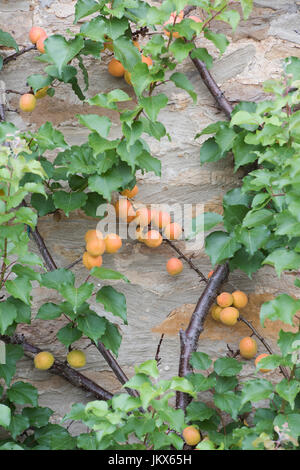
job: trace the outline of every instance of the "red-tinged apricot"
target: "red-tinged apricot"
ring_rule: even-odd
[[[122,246],[122,241],[120,237],[116,234],[113,233],[109,234],[104,238],[104,240],[107,254],[108,253],[116,253]]]
[[[45,54],[45,47],[44,42],[46,38],[47,40],[47,36],[43,36],[45,37],[40,37],[37,42],[36,45],[37,48],[39,52],[43,54],[44,52]]]
[[[183,430],[182,435],[187,445],[193,446],[197,445],[200,441],[201,440],[201,436],[198,429],[196,427],[192,426],[188,426]]]
[[[258,367],[258,365],[261,359],[262,359],[269,356],[269,354],[265,353],[258,355],[257,358],[255,360],[255,366]],[[270,372],[272,370],[268,369],[261,369],[263,368],[259,369],[259,372],[264,373]]]
[[[207,278],[208,279],[210,279],[211,275],[212,276],[214,272],[214,270],[212,270],[208,273]]]
[[[131,78],[131,73],[129,71],[125,70],[124,74],[124,78],[126,82],[130,85],[132,85]]]
[[[163,240],[161,235],[158,231],[154,230],[151,230],[147,232],[143,241],[148,247],[155,248],[161,245],[161,244]]]
[[[46,86],[42,88],[37,91],[36,92],[34,96],[37,98],[35,99],[40,99],[46,96],[47,95],[47,91],[49,87],[47,86]]]
[[[105,243],[103,239],[95,238],[96,239],[89,240],[86,245],[86,250],[90,255],[95,257],[96,256],[102,255],[105,251]]]
[[[231,306],[233,303],[233,299],[232,294],[231,294],[227,292],[223,292],[218,296],[217,297],[217,303],[219,306],[224,308],[227,307]]]
[[[220,314],[222,310],[222,308],[216,304],[213,304],[210,310],[211,315],[214,320],[220,322]]]
[[[146,207],[141,207],[136,211],[136,215],[135,220],[136,224],[141,226],[144,227],[150,224],[151,220],[151,210]]]
[[[150,56],[147,57],[143,55],[141,57],[143,63],[145,63],[149,66],[148,67],[152,65],[153,63],[153,62]]]
[[[101,267],[103,260],[102,261],[102,256],[97,256],[95,257],[91,255],[86,251],[83,255],[83,256],[82,260],[85,267],[89,270],[90,270],[94,267]]]
[[[34,44],[36,44],[38,40],[42,37],[46,37],[47,35],[46,31],[42,28],[37,26],[35,26],[31,28],[29,32],[29,37],[30,41]]]
[[[139,190],[138,186],[136,184],[131,190],[129,189],[125,189],[125,190],[121,192],[121,196],[122,195],[128,198],[132,198],[136,196],[138,194]]]
[[[181,273],[183,269],[183,264],[181,260],[177,258],[174,257],[174,258],[169,259],[166,264],[166,269],[169,274],[173,276]]]
[[[236,324],[239,316],[239,312],[236,308],[232,307],[226,307],[225,309],[224,307],[220,313],[220,321],[224,324],[230,326],[232,326]]]
[[[245,337],[240,341],[239,346],[239,348],[241,356],[246,359],[250,359],[254,357],[257,353],[257,344],[255,340],[251,337]]]
[[[36,100],[35,96],[29,93],[26,93],[20,97],[19,104],[21,110],[25,112],[31,112],[35,109],[36,105]]]
[[[136,217],[136,214],[132,205],[128,199],[124,198],[120,199],[116,202],[115,207],[117,217],[129,223]]]
[[[247,305],[248,301],[248,297],[247,296],[244,292],[240,291],[236,291],[232,293],[233,301],[233,306],[239,309],[242,308],[243,308]]]
[[[97,230],[92,229],[87,231],[84,238],[87,244],[90,240],[97,239],[103,239],[103,233]]]
[[[108,67],[108,71],[112,76],[117,77],[123,77],[125,72],[125,69],[121,62],[114,58],[109,62]]]
[[[174,222],[173,223],[167,224],[164,229],[164,234],[167,239],[172,240],[176,240],[182,237],[182,228],[178,223]]]

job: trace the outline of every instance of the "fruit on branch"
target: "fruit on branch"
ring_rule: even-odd
[[[145,239],[146,233],[144,233],[143,227],[139,226],[136,229],[135,233],[136,237],[137,240],[143,243],[145,242]]]
[[[136,216],[136,214],[132,205],[128,199],[122,198],[115,203],[115,206],[116,216],[122,220],[127,221],[125,222],[130,223]]]
[[[114,58],[109,62],[108,67],[108,71],[112,76],[117,77],[123,77],[125,72],[125,69],[121,62]]]
[[[245,337],[240,341],[239,346],[239,348],[241,356],[246,359],[250,359],[254,357],[257,353],[257,344],[255,340],[251,337]]]
[[[101,255],[105,252],[105,243],[103,239],[95,238],[93,239],[88,241],[86,245],[86,250],[90,255],[95,257]]]
[[[104,238],[104,239],[106,251],[108,253],[116,253],[122,246],[122,241],[120,237],[116,234],[113,233],[109,234]]]
[[[214,320],[220,322],[220,314],[222,310],[222,309],[219,305],[215,304],[213,304],[210,310],[211,315]]]
[[[46,31],[42,28],[37,26],[35,26],[31,28],[29,32],[29,37],[30,41],[34,44],[36,44],[39,39],[43,37],[46,37],[47,35]]]
[[[201,440],[201,436],[198,429],[196,427],[192,426],[188,426],[183,430],[182,435],[187,445],[193,446],[197,445],[200,441]]]
[[[43,54],[44,52],[45,54],[45,47],[44,42],[46,38],[47,40],[47,36],[45,36],[40,38],[39,38],[36,44],[36,46],[39,52]]]
[[[46,96],[47,95],[47,91],[49,88],[50,87],[46,86],[42,88],[37,91],[36,92],[34,96],[37,98],[35,99],[40,99]]]
[[[30,93],[26,93],[20,97],[19,104],[21,110],[25,112],[31,112],[35,109],[36,105],[36,99],[34,95]]]
[[[121,192],[121,195],[126,197],[128,198],[132,198],[136,196],[138,194],[139,190],[138,186],[136,185],[130,190],[131,189],[126,189]]]
[[[168,240],[175,240],[179,239],[182,235],[182,227],[178,223],[174,222],[173,223],[167,224],[164,229],[164,234]]]
[[[231,294],[227,292],[223,292],[218,296],[217,297],[217,303],[219,306],[224,308],[227,307],[231,306],[233,303],[233,299],[232,294]]]
[[[234,307],[225,307],[220,313],[220,321],[224,324],[230,326],[232,326],[236,324],[239,316],[239,311]]]
[[[243,308],[247,305],[248,301],[248,298],[246,294],[242,291],[236,291],[232,293],[233,301],[233,306],[239,309],[242,308]]]
[[[156,230],[151,230],[147,232],[143,241],[148,247],[155,248],[161,245],[161,244],[163,240],[161,234]]]
[[[154,224],[158,227],[162,229],[166,227],[167,225],[171,224],[171,217],[169,213],[161,211],[157,211],[153,212],[152,220]]]
[[[50,352],[45,351],[38,353],[34,358],[34,364],[37,369],[43,370],[47,370],[51,368],[54,363],[54,357]]]
[[[86,357],[84,352],[80,350],[72,350],[74,351],[70,351],[67,356],[67,361],[71,367],[78,368],[79,368],[83,367],[86,363]]]
[[[175,19],[176,16],[176,11],[175,14],[172,13],[169,19],[164,24],[164,26],[170,25],[174,25],[174,19],[176,24],[181,22],[183,18],[183,14],[182,16],[181,13],[178,14],[176,20]],[[172,38],[181,38],[180,34],[178,32],[174,31],[172,33]],[[166,36],[170,37],[170,31],[164,29],[163,31]]]
[[[257,357],[255,360],[255,366],[258,367],[258,365],[261,359],[262,359],[269,356],[269,354],[265,353],[263,353],[258,356]],[[268,369],[264,369],[263,368],[259,369],[259,372],[264,373],[270,372],[272,370]]]
[[[183,264],[181,260],[177,258],[173,257],[168,260],[166,264],[166,269],[169,274],[173,276],[174,276],[181,273],[183,269]]]
[[[149,66],[148,67],[152,65],[153,63],[153,62],[150,56],[147,57],[143,55],[141,57],[143,63],[145,63]]]
[[[196,22],[201,22],[201,19],[193,15],[189,16],[188,19],[190,19]]]
[[[140,207],[136,212],[135,223],[143,227],[147,226],[151,221],[151,212],[148,208],[144,207]]]
[[[133,43],[134,46],[138,48],[139,52],[141,49],[139,42],[134,40]]]
[[[90,240],[97,239],[103,239],[103,233],[97,230],[92,229],[87,231],[84,238],[87,244]]]
[[[93,256],[89,253],[87,251],[85,252],[84,253],[82,259],[84,266],[89,270],[90,270],[94,267],[101,267],[103,260],[102,261],[102,256]]]

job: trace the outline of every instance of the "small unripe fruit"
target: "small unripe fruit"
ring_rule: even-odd
[[[248,301],[248,297],[247,296],[244,292],[240,291],[236,291],[232,293],[233,300],[233,304],[237,309],[243,308],[247,305]]]
[[[112,76],[117,77],[123,77],[124,73],[125,73],[125,69],[121,62],[114,58],[109,62],[108,69],[108,71]]]
[[[152,65],[153,63],[152,59],[149,57],[147,57],[143,55],[141,57],[143,63],[145,63],[149,66],[148,67]]]
[[[115,253],[120,249],[122,245],[122,241],[120,237],[116,234],[111,233],[106,236],[104,240],[107,254],[108,253]]]
[[[177,258],[174,257],[174,258],[169,259],[166,264],[166,269],[169,274],[173,276],[181,273],[183,269],[183,264],[181,260]]]
[[[200,434],[198,430],[198,429],[193,426],[189,426],[185,428],[182,433],[183,438],[188,445],[193,446],[197,445],[200,442],[201,438]]]
[[[94,267],[101,267],[103,260],[102,261],[102,256],[94,256],[90,255],[87,251],[83,254],[83,256],[82,260],[85,267],[89,270],[90,270]]]
[[[37,98],[35,99],[40,99],[46,96],[47,95],[47,91],[49,87],[47,86],[46,86],[42,88],[37,91],[34,96]]]
[[[124,78],[126,82],[130,85],[132,85],[131,78],[131,73],[129,71],[125,70],[124,74]]]
[[[78,368],[79,368],[83,367],[86,363],[86,357],[84,352],[79,350],[74,350],[70,352],[69,352],[67,356],[67,361],[71,367]]]
[[[231,306],[233,302],[233,298],[231,294],[227,292],[222,292],[217,298],[217,303],[220,307],[225,308]]]
[[[255,366],[258,367],[258,364],[260,360],[264,358],[269,356],[269,354],[265,353],[258,355],[257,358],[255,360]],[[259,372],[264,373],[270,372],[272,370],[268,369],[259,369]]]
[[[46,32],[43,28],[36,26],[35,26],[30,29],[29,36],[30,41],[34,44],[36,44],[38,40],[42,37],[46,37],[47,36]]]
[[[97,230],[92,229],[87,231],[84,238],[87,244],[90,240],[97,239],[103,239],[103,233]]]
[[[101,255],[105,252],[105,243],[103,239],[100,239],[96,238],[87,242],[86,246],[86,250],[90,255],[95,257]]]
[[[54,363],[54,357],[50,352],[45,351],[38,353],[34,358],[34,364],[37,369],[43,370],[47,370],[51,368]]]
[[[116,202],[115,207],[117,217],[129,223],[136,217],[136,214],[131,203],[127,199],[123,198],[121,199],[120,199]]]
[[[239,312],[236,308],[232,307],[225,307],[220,313],[220,321],[224,324],[230,326],[231,326],[235,325],[239,316]]]
[[[45,54],[45,47],[44,42],[46,38],[47,40],[47,36],[45,36],[40,38],[39,38],[36,44],[36,46],[39,52],[43,54],[44,52]]]
[[[220,322],[220,314],[222,310],[222,308],[216,304],[213,304],[213,305],[210,310],[211,315],[214,320]]]
[[[167,239],[171,240],[175,240],[179,239],[182,235],[182,228],[178,223],[174,222],[173,223],[167,224],[164,229],[164,234]]]
[[[31,112],[35,109],[36,105],[36,100],[35,96],[29,93],[26,93],[20,97],[19,105],[21,110],[25,112]]]
[[[130,198],[132,198],[138,194],[139,189],[137,185],[135,185],[130,191],[130,189],[126,189],[120,193],[122,194],[120,195]]]
[[[250,359],[254,357],[256,355],[257,351],[257,344],[255,340],[253,338],[249,337],[245,337],[240,341],[239,346],[240,353],[242,357],[246,359]]]
[[[163,240],[161,235],[158,231],[154,230],[149,230],[151,231],[148,231],[145,237],[144,242],[148,247],[155,248],[161,245],[161,244]]]

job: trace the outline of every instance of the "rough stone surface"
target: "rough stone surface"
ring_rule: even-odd
[[[165,271],[165,261],[175,253],[165,244],[151,251],[143,245],[130,241],[124,241],[122,249],[116,256],[104,254],[104,266],[121,271],[130,279],[130,284],[115,282],[115,287],[126,295],[129,326],[124,326],[114,318],[122,331],[123,339],[118,360],[129,377],[133,372],[135,364],[154,357],[161,332],[167,334],[162,344],[160,369],[163,378],[167,378],[177,373],[179,348],[178,329],[185,326],[203,289],[198,277],[187,265],[180,276],[172,279]],[[198,103],[194,105],[188,95],[168,84],[163,91],[170,97],[169,105],[160,116],[173,140],[164,139],[159,143],[149,138],[152,153],[162,160],[162,179],[150,174],[138,176],[139,193],[135,203],[192,203],[203,204],[206,210],[222,211],[222,194],[241,182],[242,172],[233,173],[232,159],[228,158],[216,164],[206,164],[200,168],[199,149],[205,137],[194,140],[195,134],[212,122],[225,118],[201,81],[192,63],[187,61],[182,67],[194,85],[198,96]],[[255,8],[249,19],[242,22],[233,36],[225,25],[215,25],[215,30],[232,36],[229,47],[223,56],[219,57],[212,45],[201,39],[198,44],[207,45],[215,61],[211,72],[227,97],[233,104],[241,100],[260,100],[265,97],[261,86],[264,80],[280,75],[282,60],[291,55],[300,57],[299,16],[300,3],[287,0],[269,1],[255,1]],[[0,0],[1,28],[13,34],[20,45],[28,45],[28,31],[33,24],[44,26],[48,34],[64,32],[68,28],[78,31],[78,26],[73,24],[74,1],[11,1]],[[49,119],[62,131],[70,144],[80,144],[86,140],[89,131],[77,124],[76,113],[91,113],[90,108],[80,102],[68,86],[62,85],[57,88],[54,100],[49,97],[39,101],[35,111],[28,115],[14,111],[18,106],[18,97],[9,94],[7,117],[22,129],[35,130]],[[81,256],[84,246],[84,235],[88,228],[95,228],[96,221],[77,211],[68,218],[55,219],[52,215],[42,218],[39,223],[39,229],[59,267],[66,266]],[[260,304],[283,291],[295,295],[292,275],[283,275],[279,281],[271,267],[265,267],[250,280],[240,271],[233,272],[225,289],[240,289],[250,294],[250,303],[244,313],[269,339],[270,344],[275,347],[279,324],[267,324],[265,331],[258,323]],[[87,402],[94,398],[81,390],[73,387],[63,379],[34,369],[30,359],[24,359],[18,364],[17,379],[30,381],[39,388],[40,403],[55,410],[54,421],[58,422],[74,402]],[[216,358],[225,353],[227,347],[236,348],[242,335],[248,335],[248,330],[242,323],[235,328],[227,328],[208,319],[199,343],[199,350],[207,352]],[[66,351],[56,339],[56,332],[65,322],[33,320],[32,325],[21,326],[20,330],[32,344],[51,351],[61,360],[65,359]],[[43,65],[34,59],[37,53],[32,51],[9,64],[0,75],[9,89],[26,91],[26,76],[43,71]],[[108,76],[107,67],[110,56],[106,55],[101,63],[90,60],[87,64],[90,76],[89,97],[99,92],[107,92],[115,87],[122,88],[134,98],[131,88],[122,80]],[[119,390],[119,383],[97,350],[91,346],[87,350],[87,363],[82,372],[112,392]],[[33,293],[34,299],[33,318],[42,302],[58,300],[55,292],[35,286]],[[211,270],[210,262],[202,247],[195,253],[194,262],[205,274]],[[111,137],[119,135],[121,129],[115,113],[106,113],[113,121]],[[86,280],[87,272],[79,262],[73,269],[79,282]],[[245,380],[254,373],[253,361],[248,361],[243,373]],[[106,314],[96,302],[93,306],[99,314]],[[88,341],[82,340],[76,346],[85,347]],[[103,110],[93,108],[92,112],[103,114]],[[270,373],[270,377],[278,380],[278,374]],[[182,250],[189,250],[181,241]],[[264,352],[263,346],[259,344],[259,352]],[[70,430],[77,432],[75,424]]]

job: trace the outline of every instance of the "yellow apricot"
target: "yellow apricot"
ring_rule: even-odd
[[[89,240],[86,245],[86,250],[90,255],[95,257],[101,255],[105,252],[105,243],[103,239],[95,238],[96,239]]]
[[[175,240],[179,239],[182,235],[182,228],[178,223],[174,222],[166,225],[164,229],[164,234],[168,240]]]
[[[173,257],[174,258],[169,259],[166,264],[166,269],[169,274],[173,276],[181,273],[183,269],[183,264],[181,260],[177,258]]]
[[[131,78],[131,73],[129,71],[125,70],[124,74],[124,78],[126,82],[130,85],[132,85]]]
[[[200,441],[201,440],[201,436],[198,430],[198,429],[193,426],[189,426],[185,428],[182,433],[183,438],[188,445],[193,446],[197,445]]]
[[[103,235],[100,231],[92,229],[87,231],[84,238],[87,244],[90,240],[97,239],[103,239]]]
[[[239,348],[241,356],[246,359],[250,359],[252,358],[256,355],[257,351],[257,344],[255,340],[251,337],[245,337],[240,341],[239,346]]]
[[[232,307],[225,307],[220,313],[220,321],[224,324],[230,326],[231,326],[235,325],[239,316],[239,312],[236,308]]]
[[[148,231],[143,241],[148,247],[155,248],[161,245],[161,244],[163,240],[161,235],[158,231],[154,230],[149,230],[151,231]]]
[[[220,323],[220,314],[222,310],[222,308],[216,304],[213,304],[210,310],[212,317],[215,321],[219,321]]]
[[[45,351],[38,353],[34,358],[34,364],[37,369],[43,370],[47,370],[51,368],[54,363],[54,357],[50,352]]]
[[[80,350],[73,350],[67,354],[67,361],[71,367],[78,368],[79,368],[83,367],[86,363],[86,357],[84,352]]]
[[[233,298],[231,294],[227,292],[223,292],[218,296],[217,297],[217,304],[221,307],[227,307],[231,306],[233,302]]]
[[[36,92],[34,96],[37,98],[35,99],[40,99],[46,96],[47,95],[47,91],[49,87],[47,86],[46,86],[42,88],[37,91]]]
[[[84,252],[82,260],[85,267],[89,270],[90,270],[94,267],[101,267],[103,260],[102,261],[102,256],[94,256],[90,255],[87,251],[85,252]]]
[[[234,306],[239,309],[239,308],[243,308],[247,305],[248,301],[248,298],[246,294],[242,291],[236,291],[232,293],[233,301],[233,306]]]
[[[34,95],[29,93],[28,93],[21,95],[19,102],[20,109],[25,112],[30,112],[34,110],[36,106],[36,99]]]
[[[120,249],[122,245],[122,241],[120,237],[117,234],[111,233],[112,234],[108,234],[104,239],[106,250],[107,253],[115,253]]]
[[[151,211],[146,207],[140,207],[136,212],[136,214],[135,221],[137,225],[140,225],[144,227],[151,223]]]

